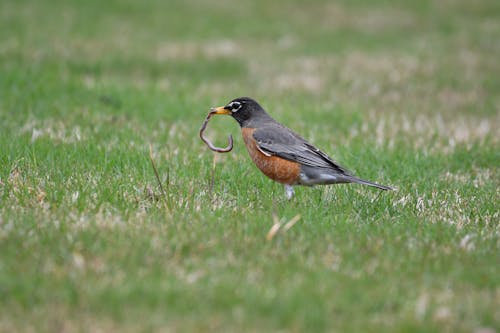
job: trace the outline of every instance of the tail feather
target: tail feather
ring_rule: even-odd
[[[349,177],[349,179],[351,182],[360,184],[370,186],[377,188],[381,190],[393,190],[393,188],[391,187],[382,185],[372,182],[358,178],[354,177]]]

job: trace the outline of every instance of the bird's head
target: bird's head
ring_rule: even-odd
[[[251,125],[251,122],[263,117],[270,118],[264,110],[256,101],[251,98],[247,97],[241,97],[231,100],[227,105],[211,109],[216,114],[223,114],[230,115],[243,127]]]

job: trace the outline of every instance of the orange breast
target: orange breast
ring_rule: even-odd
[[[252,135],[255,130],[254,128],[242,128],[242,135],[246,146],[251,158],[258,168],[268,177],[280,183],[292,185],[297,184],[300,173],[300,164],[295,162],[290,161],[274,156],[267,156],[258,149],[256,142]]]

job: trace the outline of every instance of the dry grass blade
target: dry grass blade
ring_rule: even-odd
[[[209,194],[211,201],[213,198],[213,191],[215,180],[215,176],[216,162],[217,156],[218,155],[214,154],[212,166],[210,183],[209,188]]]
[[[280,221],[278,217],[274,212],[272,216],[274,224],[273,225],[270,229],[266,236],[266,241],[271,241],[277,234],[281,228],[283,224]],[[302,215],[298,214],[295,216],[285,224],[284,225],[282,229],[284,233],[285,232],[287,231],[300,220],[301,216]]]
[[[153,157],[153,153],[151,143],[149,146],[149,156],[151,163],[152,166],[158,183],[161,191],[164,197],[167,198],[166,193],[161,182]]]
[[[277,233],[279,230],[281,226],[282,225],[278,222],[279,223],[274,223],[272,227],[270,229],[266,236],[266,240],[269,241],[271,241]]]
[[[298,214],[294,217],[284,225],[283,230],[285,232],[289,230],[292,227],[300,220],[301,216],[302,215]]]

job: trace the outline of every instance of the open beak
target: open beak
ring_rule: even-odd
[[[214,114],[221,115],[226,115],[231,114],[231,111],[224,108],[224,106],[220,106],[222,107],[212,108],[211,110]]]

